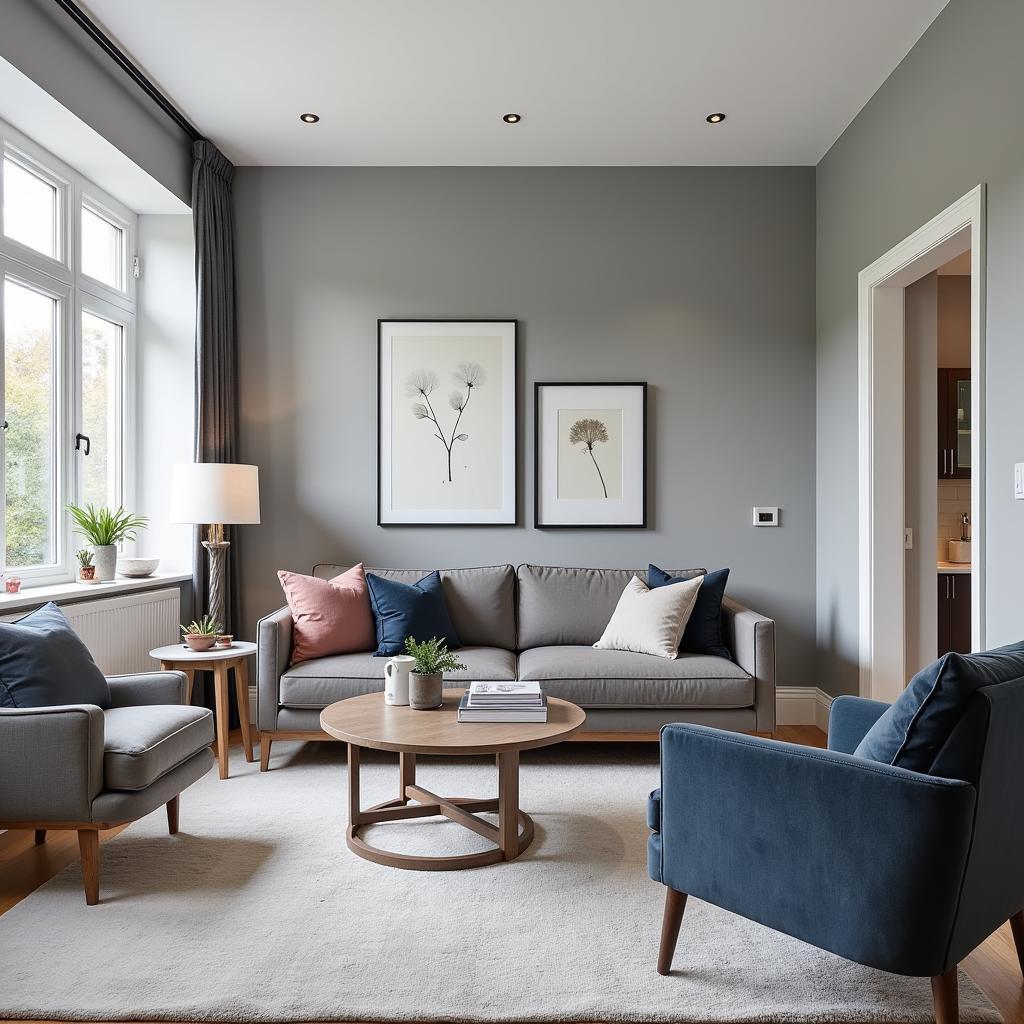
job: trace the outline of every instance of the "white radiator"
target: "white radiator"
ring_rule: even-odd
[[[136,593],[60,606],[62,610],[93,656],[101,671],[108,675],[155,670],[160,666],[147,655],[151,649],[176,642],[179,636],[180,593],[177,587]],[[7,621],[20,617],[24,612],[16,616],[3,616]]]

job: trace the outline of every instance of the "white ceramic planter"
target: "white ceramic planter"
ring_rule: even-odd
[[[95,579],[101,581],[112,581],[116,578],[117,545],[93,545],[92,548],[96,570]]]

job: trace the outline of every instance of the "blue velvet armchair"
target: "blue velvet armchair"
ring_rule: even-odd
[[[1024,678],[980,688],[970,698],[927,775],[852,755],[859,742],[889,705],[845,696],[832,702],[827,751],[690,725],[668,725],[661,732],[661,787],[649,800],[649,874],[667,887],[658,971],[669,973],[688,894],[862,964],[898,974],[931,978],[938,1024],[958,1021],[957,963],[1009,919],[1024,970],[1024,842]]]

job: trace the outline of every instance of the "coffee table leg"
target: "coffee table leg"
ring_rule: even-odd
[[[406,790],[407,786],[414,785],[416,781],[416,755],[411,753],[400,752],[399,764],[400,780],[400,785],[399,798],[403,804],[407,804],[409,799],[406,794]]]
[[[347,782],[348,788],[349,822],[350,826],[357,826],[363,822],[360,806],[360,748],[353,743],[349,743],[347,754],[348,775]]]
[[[505,860],[512,860],[519,854],[519,751],[511,751],[497,754],[499,801],[499,842]]]

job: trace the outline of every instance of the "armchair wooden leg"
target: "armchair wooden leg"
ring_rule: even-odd
[[[261,732],[259,737],[260,751],[260,772],[267,772],[269,769],[269,765],[272,741],[271,736],[265,732]]]
[[[175,796],[173,799],[167,802],[166,807],[169,834],[174,835],[178,833],[179,823],[179,802],[180,796]]]
[[[958,985],[958,978],[957,967],[955,966],[943,975],[932,977],[931,982],[936,1024],[959,1024]]]
[[[1010,918],[1010,923],[1020,966],[1022,973],[1024,973],[1024,910],[1017,913]]]
[[[99,901],[99,829],[78,829],[78,836],[85,894],[87,905],[96,905]]]
[[[46,842],[47,830],[45,829],[34,829],[34,841],[35,845],[41,845]]]
[[[675,951],[679,932],[687,900],[687,894],[666,886],[666,896],[657,969],[659,974],[666,975],[670,972]]]

